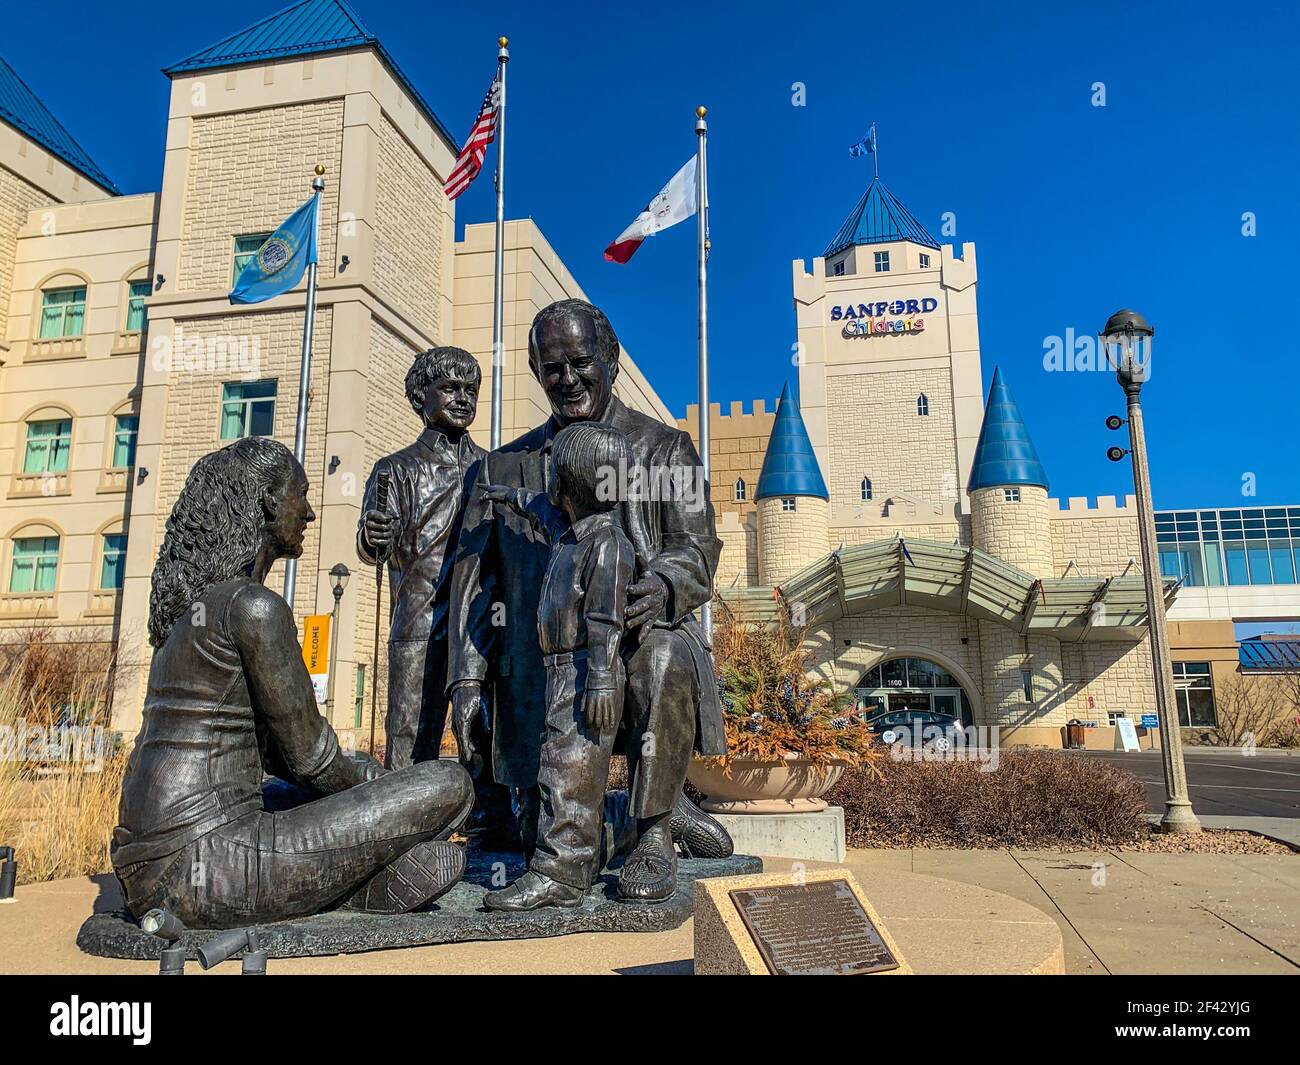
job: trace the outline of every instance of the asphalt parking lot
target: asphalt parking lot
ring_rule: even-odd
[[[1300,757],[1265,751],[1247,755],[1236,749],[1214,750],[1200,748],[1184,750],[1190,796],[1196,813],[1203,815],[1261,816],[1300,819]],[[1144,782],[1151,811],[1158,813],[1164,810],[1164,786],[1160,752],[1071,751],[1078,757],[1098,758],[1127,769]]]

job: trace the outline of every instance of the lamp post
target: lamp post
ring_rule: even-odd
[[[1165,832],[1196,833],[1202,828],[1190,804],[1174,690],[1162,580],[1158,568],[1152,497],[1140,399],[1140,388],[1150,378],[1153,329],[1137,312],[1122,309],[1109,317],[1099,337],[1126,397],[1133,477],[1139,515],[1139,535],[1155,686],[1156,706],[1162,738],[1161,752],[1166,791],[1166,807],[1160,825]],[[1123,458],[1123,449],[1111,448],[1108,455],[1115,461]],[[1114,429],[1118,420],[1111,417],[1106,423]]]
[[[333,597],[333,609],[331,615],[331,638],[329,672],[329,694],[328,698],[329,720],[333,724],[334,698],[336,679],[336,657],[338,633],[338,615],[342,597],[350,576],[350,571],[346,565],[340,562],[334,565],[329,572]]]

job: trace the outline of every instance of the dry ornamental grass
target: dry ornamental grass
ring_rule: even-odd
[[[109,843],[116,821],[127,752],[117,750],[104,726],[112,668],[111,648],[102,641],[55,637],[36,629],[0,645],[0,843],[15,847],[19,884],[106,872],[110,868]]]

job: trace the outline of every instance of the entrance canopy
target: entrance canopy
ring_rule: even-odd
[[[808,626],[815,627],[841,618],[897,606],[916,606],[999,623],[1024,635],[1048,635],[1065,642],[1100,641],[1138,641],[1145,632],[1147,617],[1142,576],[1134,574],[1103,579],[1082,577],[1039,579],[979,549],[954,544],[902,537],[839,549],[787,579],[770,599],[769,617],[777,601],[787,609],[801,603]],[[750,588],[745,620],[756,620],[757,599]],[[1171,603],[1179,585],[1178,581],[1165,581],[1166,604]]]

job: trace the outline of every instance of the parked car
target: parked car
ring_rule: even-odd
[[[959,717],[930,711],[906,710],[882,713],[864,722],[868,730],[881,742],[889,746],[906,741],[913,746],[925,746],[940,752],[949,751],[954,745],[953,733],[963,734],[963,722]]]

